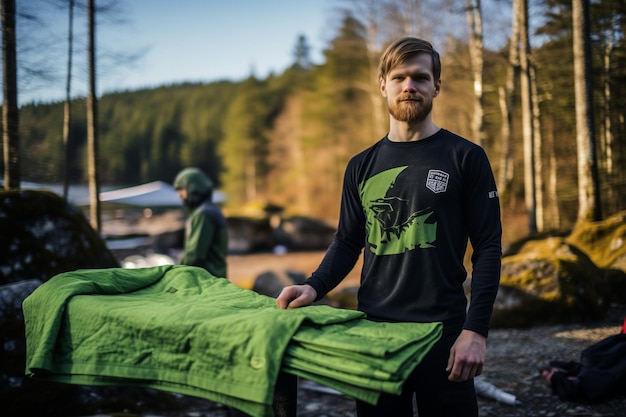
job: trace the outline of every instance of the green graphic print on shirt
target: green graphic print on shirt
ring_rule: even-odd
[[[417,248],[431,248],[436,239],[437,223],[425,223],[435,213],[429,208],[413,212],[407,212],[408,201],[399,196],[392,196],[389,192],[393,187],[397,178],[407,167],[390,168],[362,182],[359,188],[360,197],[367,220],[366,225],[370,250],[377,255],[390,255],[399,254]]]

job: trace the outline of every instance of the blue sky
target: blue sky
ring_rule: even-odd
[[[106,58],[98,60],[97,89],[99,95],[107,92],[156,86],[187,81],[213,81],[222,79],[241,80],[252,73],[264,79],[270,72],[279,73],[293,63],[293,51],[299,34],[305,35],[312,49],[311,56],[314,62],[320,62],[323,50],[336,31],[331,22],[336,0],[120,0],[123,22],[114,24],[102,21],[97,28],[96,43],[101,52],[141,53],[141,58],[128,65],[106,65]],[[63,100],[64,94],[64,78],[60,76],[58,81],[21,90],[19,98],[20,104],[35,101]],[[85,68],[77,70],[72,90],[76,95],[86,91]],[[61,40],[67,25],[67,18],[61,13],[54,24]],[[75,32],[83,31],[84,19],[82,11],[76,11]],[[85,64],[77,56],[75,63],[77,67]]]
[[[336,35],[341,15],[336,9],[351,4],[346,0],[117,0],[118,6],[117,12],[97,16],[96,46],[98,50],[97,67],[97,95],[116,91],[131,90],[185,82],[211,82],[224,79],[239,81],[252,73],[263,79],[271,72],[279,74],[295,61],[293,53],[299,35],[305,35],[311,48],[311,56],[314,62],[321,63],[323,50]],[[17,8],[41,17],[41,23],[26,22],[18,27],[18,60],[31,69],[40,69],[50,76],[46,79],[29,77],[24,71],[18,73],[18,103],[61,101],[65,96],[67,44],[67,10],[54,9],[52,0],[18,0]],[[85,12],[82,8],[75,8],[74,27],[76,39],[72,85],[72,96],[85,96],[87,91],[86,60]],[[510,5],[507,1],[489,0],[483,3],[484,13],[491,19],[485,19],[486,47],[505,41],[508,35]],[[121,62],[119,57],[136,54],[139,58],[130,62]],[[448,20],[452,15],[444,9],[439,12]],[[112,0],[96,0],[96,5],[109,4]],[[461,15],[456,17],[460,22],[461,30],[466,19]],[[29,51],[20,56],[20,38],[24,50]]]

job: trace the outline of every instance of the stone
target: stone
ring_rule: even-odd
[[[24,191],[0,191],[0,255],[0,284],[36,279],[44,281],[59,273],[84,268],[119,267],[119,262],[108,249],[99,234],[93,230],[81,212],[51,191]]]
[[[305,275],[299,272],[290,270],[284,270],[273,270],[264,272],[258,275],[255,280],[252,289],[261,294],[276,298],[280,293],[284,287],[296,284],[301,284],[305,281],[306,277]]]

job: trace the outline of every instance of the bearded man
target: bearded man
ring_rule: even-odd
[[[473,379],[482,372],[486,354],[486,342],[493,305],[499,284],[501,263],[501,226],[499,200],[494,178],[486,153],[476,144],[436,125],[432,119],[433,102],[441,90],[441,62],[439,54],[428,41],[406,36],[394,42],[382,54],[379,65],[380,91],[387,102],[390,116],[390,129],[386,136],[350,160],[345,171],[338,229],[319,267],[304,284],[286,287],[276,299],[278,308],[299,308],[317,301],[339,284],[355,265],[363,249],[364,253],[357,307],[371,320],[386,322],[443,322],[443,336],[417,367],[405,384],[401,396],[383,393],[375,406],[357,400],[357,416],[362,417],[386,416],[412,417],[414,400],[420,417],[477,417],[478,409]],[[463,261],[469,239],[473,249],[469,310],[463,284],[468,277]]]

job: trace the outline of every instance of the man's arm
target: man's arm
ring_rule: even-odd
[[[488,335],[489,324],[500,281],[502,248],[501,243],[502,231],[500,205],[495,182],[486,154],[481,150],[475,153],[468,167],[465,202],[468,233],[473,250],[472,256],[471,297],[464,329],[473,331],[485,337]]]
[[[486,357],[486,342],[493,305],[499,284],[501,263],[501,226],[499,201],[494,178],[486,154],[481,149],[477,159],[468,172],[467,208],[469,223],[469,236],[474,252],[472,256],[473,265],[471,299],[465,324],[451,349],[446,370],[450,381],[464,381],[481,375]]]

